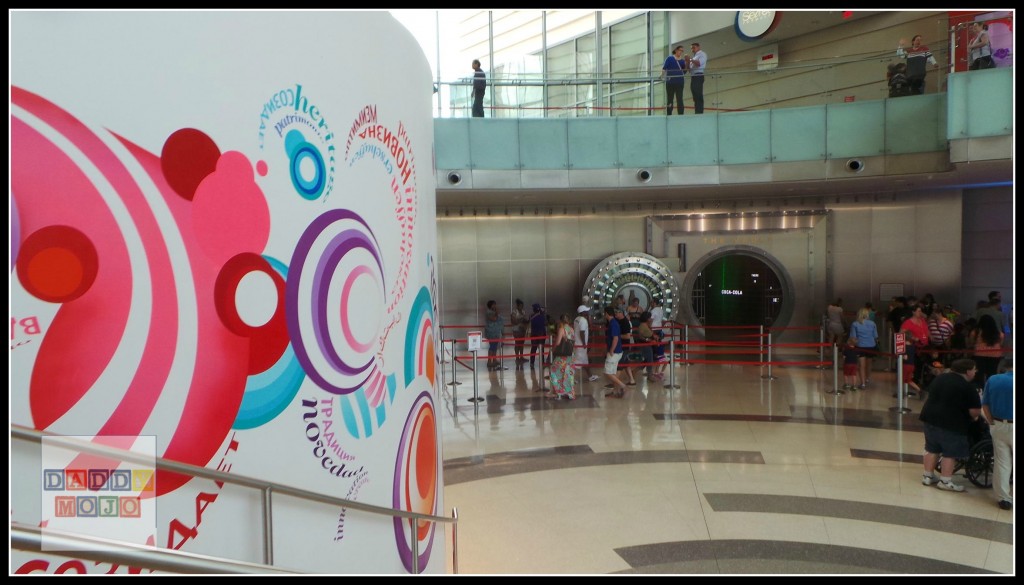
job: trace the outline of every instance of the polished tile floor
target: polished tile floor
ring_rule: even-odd
[[[555,401],[544,396],[548,382],[530,368],[488,372],[480,360],[475,396],[472,372],[459,366],[457,387],[451,385],[450,363],[438,408],[443,429],[445,509],[458,511],[458,572],[462,574],[955,574],[1014,574],[1013,511],[999,510],[989,489],[977,488],[961,475],[954,480],[968,488],[960,494],[920,485],[923,436],[918,419],[921,401],[908,398],[909,414],[896,413],[895,376],[879,361],[868,390],[832,395],[833,371],[808,367],[775,367],[771,373],[755,365],[702,364],[676,367],[674,383],[638,379],[623,399],[605,398],[605,379],[577,384],[577,401]]]

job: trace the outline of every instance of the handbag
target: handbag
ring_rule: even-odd
[[[553,351],[553,355],[557,357],[567,357],[573,355],[574,346],[573,341],[566,335],[564,335],[562,341],[557,344]]]
[[[993,57],[991,55],[987,55],[978,58],[974,61],[976,69],[987,69],[996,67]]]

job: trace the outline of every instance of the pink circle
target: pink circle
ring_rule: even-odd
[[[268,170],[268,166],[266,162],[262,160],[256,162],[256,169],[257,173],[261,176],[266,176]]]
[[[367,275],[371,275],[370,269],[364,265],[360,265],[351,272],[346,279],[343,287],[341,299],[342,307],[347,309],[350,305],[349,300],[354,283],[360,276]],[[341,320],[342,330],[346,340],[357,352],[367,352],[372,346],[372,341],[364,344],[357,341],[349,325],[350,320],[344,317]]]

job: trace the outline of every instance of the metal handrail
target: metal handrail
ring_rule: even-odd
[[[588,74],[572,73],[561,76],[546,76],[541,73],[518,73],[516,77],[508,74],[499,74],[487,78],[488,85],[503,86],[584,85],[631,83],[663,83],[658,71],[652,71],[648,74]],[[777,75],[812,70],[829,69],[844,65],[872,62],[901,60],[893,49],[850,58],[836,57],[824,59],[813,62],[802,62],[779,66],[768,70],[743,67],[736,67],[716,69],[705,72],[705,77],[721,77],[725,78],[744,75]],[[440,85],[461,86],[472,85],[473,78],[464,76],[448,81],[439,81]],[[943,54],[948,53],[948,48],[942,47],[932,53]],[[941,64],[930,69],[935,70],[946,69]]]
[[[66,556],[101,562],[109,562],[130,567],[177,573],[290,574],[298,572],[268,565],[220,558],[146,545],[100,538],[46,528],[44,537],[44,529],[17,522],[11,522],[11,549]],[[45,537],[46,543],[45,549],[42,543]]]
[[[287,485],[253,478],[247,476],[229,473],[158,457],[143,459],[138,453],[82,441],[75,438],[33,429],[11,423],[11,439],[18,439],[41,444],[43,438],[60,438],[63,447],[73,447],[83,452],[125,460],[153,464],[156,469],[184,474],[260,490],[263,496],[264,540],[264,560],[267,566],[273,565],[272,534],[270,523],[272,499],[274,493],[375,514],[421,521],[428,521],[453,525],[453,535],[457,533],[457,511],[453,508],[453,517],[430,515],[369,504],[326,495]],[[418,573],[418,540],[412,538],[413,573]],[[459,569],[455,563],[452,570],[457,574]],[[453,558],[457,558],[457,552],[453,551]]]

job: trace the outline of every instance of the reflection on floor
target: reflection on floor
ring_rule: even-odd
[[[773,368],[771,377],[759,366],[708,364],[676,367],[673,380],[650,381],[638,373],[624,399],[605,397],[605,379],[577,384],[578,400],[558,401],[543,397],[550,384],[537,369],[480,370],[475,395],[471,371],[460,369],[458,386],[444,384],[437,407],[443,428],[445,509],[458,509],[458,572],[464,574],[695,574],[903,574],[1014,573],[1012,511],[999,510],[989,489],[977,488],[961,475],[955,479],[968,489],[960,494],[920,485],[923,437],[918,415],[922,401],[908,398],[909,414],[897,413],[894,373],[876,370],[868,390],[831,394],[834,372],[808,367]]]

